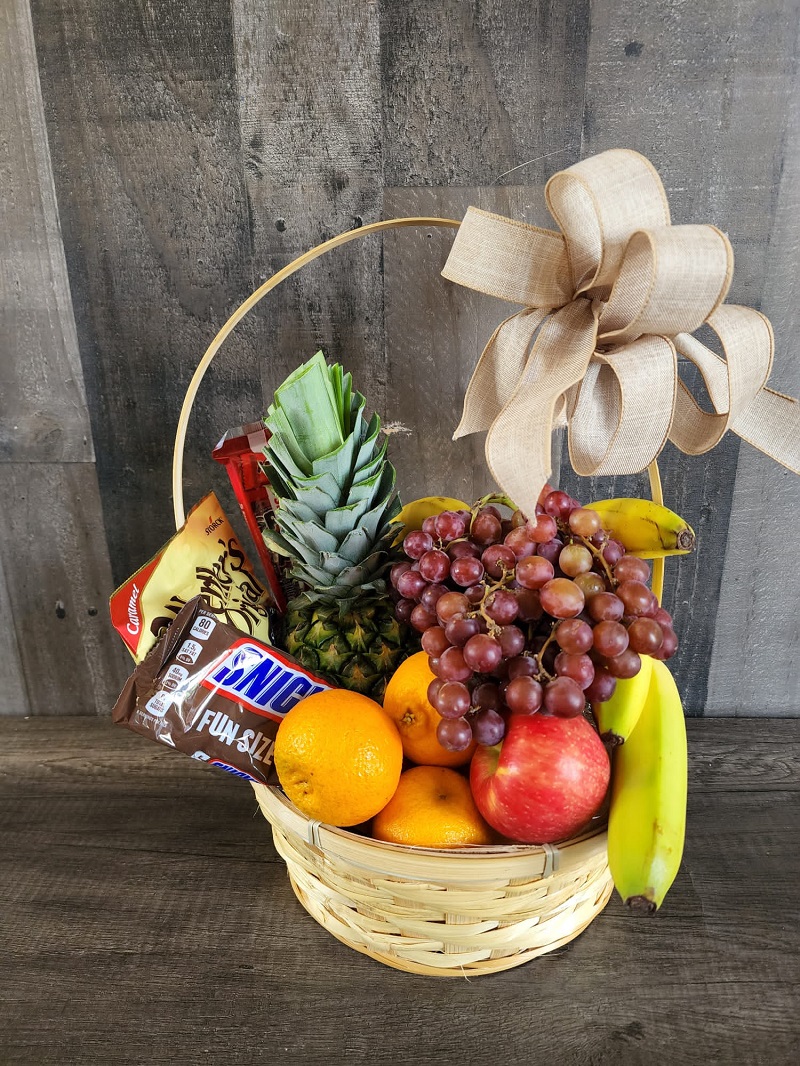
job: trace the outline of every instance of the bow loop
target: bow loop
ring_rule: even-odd
[[[568,425],[570,456],[576,472],[585,475],[634,473],[645,468],[661,451],[668,437],[688,455],[709,451],[729,429],[800,474],[800,404],[766,387],[774,356],[772,330],[766,317],[748,308],[724,304],[733,272],[733,253],[727,237],[712,225],[671,225],[668,205],[658,173],[642,155],[626,150],[612,150],[578,163],[549,179],[546,200],[562,232],[540,229],[469,207],[443,272],[447,279],[524,306],[499,325],[485,348],[466,391],[463,415],[455,437],[487,429],[486,460],[500,487],[532,516],[541,486],[549,477],[552,427],[564,417]],[[693,362],[702,376],[715,411],[704,411],[678,376],[676,351]],[[718,356],[690,334],[705,322],[716,332],[725,357]]]
[[[542,326],[531,350],[516,389],[490,428],[486,442],[487,463],[498,484],[517,502],[529,496],[531,484],[542,486],[550,474],[552,425],[555,411],[564,394],[584,377],[595,347],[597,307],[592,303],[583,299],[574,301],[548,317]],[[525,513],[535,513],[533,506]]]
[[[605,298],[617,274],[629,239],[638,229],[651,229],[670,225],[669,207],[659,175],[646,158],[631,150],[613,149],[582,161],[551,177],[546,185],[545,194],[550,211],[562,230],[567,244],[574,293],[590,291]]]
[[[666,337],[644,336],[626,345],[594,355],[585,377],[575,392],[569,417],[568,439],[571,463],[576,472],[583,475],[606,475],[635,473],[645,468],[653,456],[661,451],[668,437],[677,394],[677,368],[675,347]]]
[[[457,233],[442,274],[447,279],[499,298],[530,307],[557,308],[572,300],[568,260],[564,238],[560,233],[513,221],[470,206]]]
[[[654,230],[636,232],[630,238],[609,298],[600,319],[600,343],[626,343],[644,334],[674,335],[681,332],[691,333],[702,325],[723,301],[730,285],[733,268],[733,252],[727,237],[715,227],[706,225],[664,226]]]
[[[726,359],[721,358],[692,336],[682,334],[676,337],[677,349],[699,369],[715,413],[704,412],[684,383],[680,381],[677,401],[677,418],[670,435],[674,443],[687,454],[703,454],[715,446],[729,427],[737,432],[737,426],[765,387],[772,367],[774,341],[771,325],[766,317],[749,308],[736,305],[723,305],[709,318],[708,323],[719,339]],[[772,455],[768,426],[762,450]]]
[[[486,346],[467,388],[461,420],[454,434],[454,439],[476,432],[488,430],[516,389],[522,375],[529,347],[535,332],[548,313],[545,309],[527,309],[504,320],[497,328]]]

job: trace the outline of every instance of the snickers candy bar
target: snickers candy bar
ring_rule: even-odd
[[[309,695],[334,687],[286,654],[234,627],[212,612],[200,595],[186,603],[162,638],[128,680],[113,710],[113,722],[242,778],[267,783],[275,739],[280,721],[297,702]]]

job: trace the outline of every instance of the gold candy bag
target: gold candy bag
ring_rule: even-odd
[[[266,642],[270,641],[270,618],[276,614],[272,595],[256,576],[251,563],[215,495],[212,491],[193,508],[182,527],[159,552],[113,593],[109,601],[112,622],[136,661],[142,661],[186,603],[200,594],[212,611],[243,632]]]

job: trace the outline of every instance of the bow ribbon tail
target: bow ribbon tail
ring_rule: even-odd
[[[534,334],[548,313],[547,309],[530,308],[509,317],[499,325],[487,344],[476,366],[466,391],[461,419],[453,435],[453,440],[472,433],[488,430],[514,392],[524,369],[526,357]]]
[[[539,493],[551,472],[551,443],[554,415],[559,401],[585,374],[595,348],[597,329],[597,308],[589,300],[579,299],[553,313],[543,324],[531,350],[516,388],[489,429],[485,447],[487,463],[497,483],[527,516],[534,516]]]
[[[800,404],[795,400],[766,387],[772,364],[774,344],[771,326],[765,316],[749,308],[735,305],[723,305],[707,321],[718,337],[726,359],[721,358],[690,335],[681,334],[676,337],[676,346],[699,370],[716,414],[703,411],[681,381],[670,438],[686,454],[702,454],[714,447],[728,428],[792,471],[800,474]]]
[[[764,387],[732,428],[735,433],[762,452],[796,474],[800,474],[800,403],[795,399]]]

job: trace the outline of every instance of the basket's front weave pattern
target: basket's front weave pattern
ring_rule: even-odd
[[[557,870],[543,876],[544,852],[539,853],[539,871],[532,871],[531,855],[536,849],[494,847],[466,856],[474,877],[464,869],[463,852],[425,854],[408,848],[408,861],[396,863],[403,868],[391,873],[397,850],[354,834],[339,834],[343,843],[347,837],[346,857],[313,833],[303,832],[303,817],[275,790],[255,786],[262,812],[272,825],[276,849],[286,862],[293,889],[306,910],[338,940],[388,965],[414,973],[443,976],[457,976],[502,971],[559,947],[577,936],[605,906],[613,889],[607,862],[604,832],[559,847]],[[454,860],[461,859],[454,874]]]

